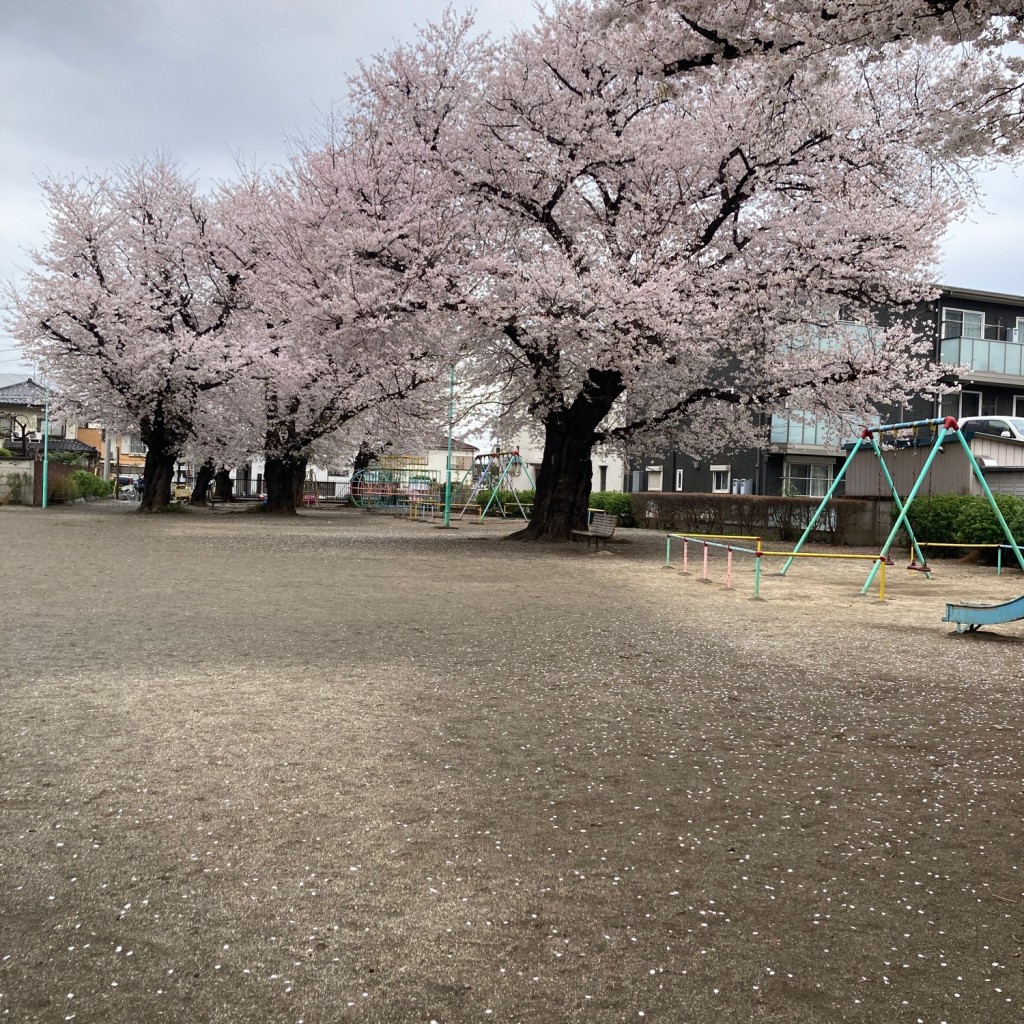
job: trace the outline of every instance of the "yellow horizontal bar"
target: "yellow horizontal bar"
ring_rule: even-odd
[[[816,553],[763,550],[761,554],[765,556],[773,556],[823,558],[858,560],[865,560],[878,561],[879,555],[844,554]]]
[[[922,547],[926,546],[939,547],[970,548],[997,548],[1003,545],[998,544],[984,544],[962,543],[940,542],[923,542],[919,541],[918,545]]]

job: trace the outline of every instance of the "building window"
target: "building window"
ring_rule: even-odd
[[[1024,396],[1015,395],[1013,399],[1013,416],[1016,418],[1020,418],[1024,417]]]
[[[783,495],[790,496],[823,497],[831,486],[833,478],[833,464],[787,461],[784,468]]]
[[[675,491],[682,492],[683,488],[683,470],[677,468],[675,475]]]
[[[980,392],[970,391],[962,391],[958,393],[953,393],[942,396],[941,405],[941,417],[952,416],[958,419],[982,415],[982,397]]]
[[[713,493],[729,493],[731,480],[731,465],[712,465],[710,468],[711,472],[712,490]]]
[[[984,338],[985,330],[984,312],[968,311],[956,309],[943,308],[942,315],[941,335],[942,339],[955,338],[968,338],[979,339]]]
[[[599,465],[599,485],[598,489],[601,493],[607,490],[607,472],[608,468],[607,465]]]
[[[127,435],[124,439],[124,450],[126,454],[135,455],[145,455],[148,450],[138,435]]]
[[[647,491],[661,491],[663,488],[663,467],[659,466],[646,466],[647,478]]]

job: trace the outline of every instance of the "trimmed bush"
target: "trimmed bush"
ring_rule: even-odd
[[[78,470],[71,473],[69,477],[77,490],[79,496],[87,498],[94,497],[107,497],[113,494],[113,481],[105,481],[96,475],[85,470]]]
[[[943,494],[915,500],[907,517],[918,541],[922,543],[940,543],[972,545],[1006,543],[1006,537],[986,497],[971,495]],[[994,498],[1013,536],[1019,543],[1024,541],[1024,500],[1012,495],[995,494]],[[945,553],[956,557],[963,553],[952,549],[948,550],[937,549],[925,552],[928,557],[938,557]],[[894,508],[893,519],[898,516]]]
[[[975,544],[994,543],[1006,543],[1006,536],[993,510],[986,499],[982,497],[973,497],[964,502],[956,521],[956,541]],[[1024,538],[1024,501],[1012,495],[996,494],[995,501],[1015,540],[1019,542]]]
[[[632,526],[636,525],[631,495],[627,493],[610,491],[591,492],[588,507],[602,510],[606,512],[617,516],[619,525],[624,526]]]

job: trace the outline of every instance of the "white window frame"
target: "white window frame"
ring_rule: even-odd
[[[130,434],[123,437],[124,444],[122,450],[125,455],[145,456],[148,452],[148,448],[142,441],[140,435],[132,435]],[[135,443],[136,439],[138,443]]]
[[[711,479],[711,489],[712,493],[730,493],[731,481],[731,465],[710,465]],[[721,478],[724,474],[724,487]]]
[[[984,415],[982,411],[982,392],[971,390],[962,390],[958,393],[950,393],[942,397],[944,402],[949,401],[955,398],[956,402],[956,412],[952,413],[958,420],[970,417],[978,417]],[[963,402],[964,396],[976,396],[977,404],[977,411],[973,412],[964,412],[964,406]],[[943,413],[943,415],[948,415],[948,413]]]
[[[784,461],[782,486],[784,495],[788,485],[791,489],[793,477],[791,470],[795,467],[806,468],[817,467],[827,471],[827,478],[816,480],[813,472],[809,472],[806,477],[808,488],[806,493],[798,492],[796,496],[823,498],[833,483],[835,475],[835,465],[833,460],[822,460],[814,458],[788,458]],[[814,484],[821,486],[820,492]]]
[[[975,310],[967,310],[954,307],[942,307],[940,335],[943,340],[954,338],[966,338],[974,340],[984,340],[986,323],[984,312]],[[947,313],[956,313],[960,315],[960,333],[950,333],[947,329],[947,324],[956,324],[947,318]],[[965,333],[967,318],[976,318],[980,317],[980,333],[976,334]]]
[[[675,491],[680,493],[683,489],[684,473],[682,469],[677,469],[675,473]]]

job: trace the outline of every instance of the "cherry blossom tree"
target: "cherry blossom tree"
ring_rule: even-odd
[[[792,404],[819,414],[842,409],[864,415],[875,403],[899,401],[933,382],[913,332],[899,314],[924,298],[944,228],[966,206],[979,162],[1012,150],[1021,136],[1020,61],[999,48],[1020,32],[1020,3],[836,0],[826,3],[675,0],[591,4],[558,0],[536,28],[497,46],[472,38],[467,22],[449,16],[417,42],[367,67],[354,95],[384,116],[422,176],[447,188],[459,250],[446,253],[443,303],[480,325],[479,364],[488,377],[511,381],[509,408],[544,424],[545,446],[528,538],[564,540],[586,515],[592,446],[598,441],[650,437],[688,421],[697,442],[752,437],[754,415]],[[873,326],[870,330],[843,327],[851,315]]]
[[[455,335],[433,299],[441,289],[432,279],[438,261],[437,245],[451,245],[451,236],[416,171],[394,147],[370,110],[347,121],[328,121],[319,135],[300,146],[289,168],[277,174],[258,211],[266,254],[247,284],[265,336],[246,378],[261,388],[268,512],[292,512],[300,499],[309,457],[319,443],[344,429],[366,430],[359,421],[373,419],[381,408],[401,404],[413,415],[425,415],[420,405],[447,365]],[[443,404],[431,390],[432,402],[440,416]]]
[[[142,512],[169,503],[174,464],[193,432],[195,411],[203,395],[231,380],[248,358],[232,325],[239,308],[241,279],[249,257],[229,215],[232,198],[206,199],[171,161],[160,158],[126,164],[110,174],[46,180],[42,186],[51,221],[46,248],[33,253],[25,290],[7,295],[11,329],[27,356],[40,364],[67,405],[122,429],[138,431],[147,447]]]

